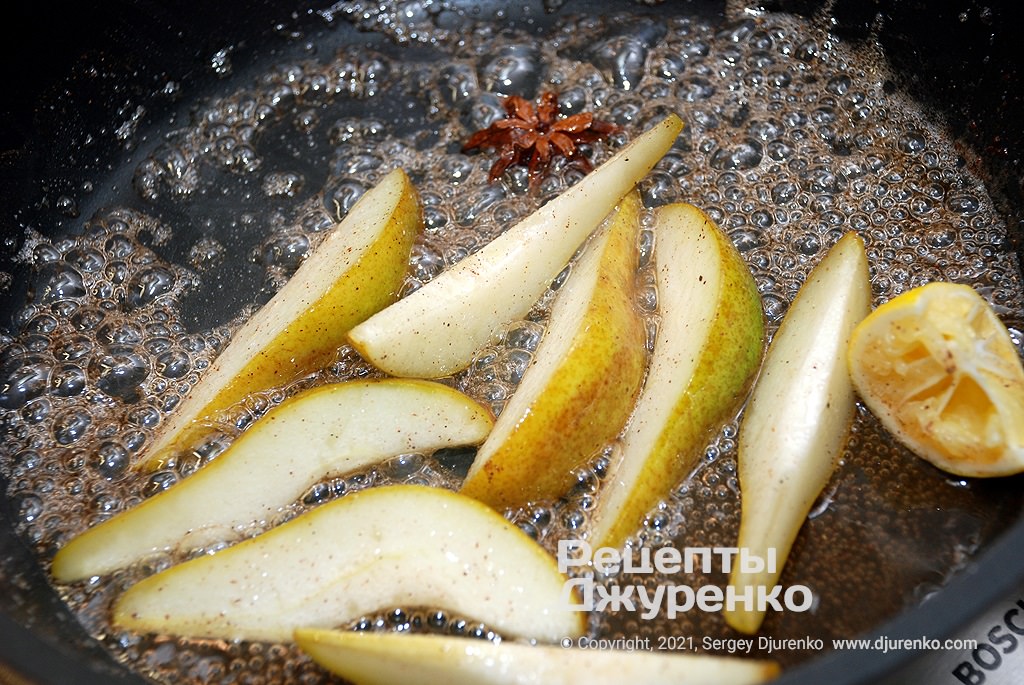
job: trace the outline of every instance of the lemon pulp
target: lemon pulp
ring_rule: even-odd
[[[945,470],[961,476],[1000,476],[1024,471],[1024,368],[1007,330],[987,301],[970,286],[936,281],[907,292],[879,307],[856,328],[850,342],[849,361],[852,380],[863,400],[885,427],[918,455]]]

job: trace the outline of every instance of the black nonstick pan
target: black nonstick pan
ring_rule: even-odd
[[[171,409],[179,381],[200,372],[236,327],[288,279],[325,227],[344,214],[382,167],[405,164],[426,194],[424,217],[431,237],[417,258],[412,278],[420,283],[480,243],[474,224],[505,225],[573,181],[572,172],[536,186],[517,170],[497,186],[481,180],[490,164],[484,153],[463,154],[459,143],[494,116],[505,96],[559,89],[564,112],[591,109],[635,135],[659,115],[674,109],[687,125],[671,156],[640,188],[649,207],[680,198],[701,206],[725,229],[755,270],[772,329],[807,270],[845,228],[871,237],[876,303],[911,285],[946,277],[975,284],[994,301],[1018,348],[1024,335],[1024,295],[1019,268],[1024,211],[1024,94],[1012,3],[838,2],[579,2],[232,3],[118,1],[98,6],[19,7],[6,20],[0,114],[0,683],[54,683],[233,682],[259,676],[266,682],[334,682],[292,650],[264,645],[192,645],[108,630],[103,615],[112,593],[97,587],[53,588],[48,561],[72,531],[165,486],[199,463],[134,482],[125,467],[150,433],[147,416]],[[1024,585],[1021,476],[981,481],[945,476],[900,448],[863,409],[848,452],[794,552],[790,579],[806,579],[819,595],[813,612],[772,618],[765,631],[780,638],[821,637],[823,647],[780,652],[783,683],[910,683],[931,649],[833,649],[832,638],[951,639],[995,606],[1012,605]],[[734,428],[714,437],[700,470],[670,492],[666,520],[649,520],[644,530],[665,545],[725,544],[735,527]],[[578,493],[567,503],[509,516],[548,542],[574,528]],[[716,617],[689,617],[643,629],[700,639],[734,637]],[[955,650],[984,677],[1002,673],[988,651]],[[341,355],[333,378],[368,371],[352,355]],[[613,616],[599,626],[611,635],[637,629]],[[374,472],[348,488],[388,479],[387,472]],[[999,662],[1015,658],[1004,641]]]

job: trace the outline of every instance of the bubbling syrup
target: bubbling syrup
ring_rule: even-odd
[[[884,59],[865,47],[851,48],[803,19],[730,10],[728,19],[571,16],[558,19],[543,38],[482,23],[456,35],[443,20],[443,3],[405,3],[401,12],[346,1],[321,14],[328,25],[346,20],[392,39],[377,52],[343,47],[330,57],[272,64],[237,89],[199,104],[190,124],[173,132],[135,168],[130,200],[87,219],[80,235],[52,240],[30,235],[22,257],[35,267],[30,294],[3,340],[0,465],[21,531],[45,563],[67,539],[187,477],[283,398],[312,385],[381,374],[347,347],[321,372],[249,398],[212,421],[208,438],[159,473],[137,474],[128,468],[237,328],[278,289],[361,195],[394,166],[406,168],[421,193],[426,231],[415,246],[403,292],[411,292],[580,179],[580,169],[559,161],[533,190],[523,169],[513,168],[497,183],[486,182],[491,156],[459,152],[461,140],[501,115],[502,96],[556,90],[564,114],[591,109],[625,131],[587,151],[596,163],[671,110],[687,122],[679,141],[640,186],[647,207],[685,200],[702,207],[734,241],[755,276],[772,332],[809,271],[846,230],[855,230],[866,239],[876,304],[924,282],[942,279],[974,285],[995,306],[1020,345],[1024,292],[1004,221],[940,124],[889,85]],[[816,595],[812,612],[769,614],[762,631],[775,637],[848,637],[872,628],[930,595],[1015,517],[1022,500],[1006,482],[966,482],[941,474],[892,441],[871,415],[861,409],[842,463],[794,548],[781,583],[808,585]],[[332,682],[292,646],[138,636],[109,626],[109,603],[131,583],[178,560],[227,546],[229,539],[207,548],[162,554],[100,580],[58,589],[84,625],[122,661],[158,682]],[[736,452],[738,417],[710,436],[697,469],[681,483],[665,483],[665,500],[638,525],[633,546],[726,547],[735,544],[739,513]],[[519,381],[541,338],[556,283],[526,319],[509,324],[498,342],[480,351],[470,368],[446,381],[499,412]],[[324,501],[373,485],[407,481],[456,489],[473,452],[401,455],[366,472],[325,479],[275,518],[238,530],[236,539],[254,535]],[[610,445],[585,468],[567,496],[504,513],[552,552],[560,540],[583,536],[614,445]],[[598,636],[691,636],[732,636],[719,615],[692,612],[671,621],[628,613],[593,615],[589,629]],[[500,640],[489,628],[431,607],[394,607],[348,626],[372,630],[428,630]],[[650,266],[656,243],[645,230],[638,303],[655,328],[657,295]],[[722,573],[667,577],[655,574],[607,579],[622,584],[720,584]],[[814,655],[785,651],[771,655],[788,666]]]

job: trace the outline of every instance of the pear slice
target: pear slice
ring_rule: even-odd
[[[573,598],[564,590],[566,578],[559,572],[554,558],[522,531],[485,505],[449,490],[417,485],[393,485],[360,491],[321,506],[270,531],[215,554],[194,559],[142,580],[123,594],[114,605],[114,624],[132,630],[202,638],[290,641],[296,627],[334,627],[376,611],[394,607],[430,607],[448,610],[483,623],[504,635],[549,642],[583,633],[585,615],[572,609]]]
[[[644,322],[634,301],[641,202],[636,190],[627,195],[573,266],[552,307],[548,327],[521,382],[497,420],[493,431],[481,446],[461,491],[499,509],[563,495],[576,479],[572,472],[618,434],[630,413],[643,377],[646,359]]]
[[[422,227],[417,192],[404,171],[396,168],[362,196],[345,218],[305,261],[278,293],[242,326],[156,434],[139,466],[157,469],[179,449],[188,445],[217,412],[224,410],[254,392],[274,388],[327,365],[335,357],[350,328],[396,300],[407,270],[412,246]]]
[[[682,121],[672,114],[627,145],[582,180],[477,251],[469,255],[409,295],[352,329],[348,336],[352,344],[368,360],[390,375],[432,378],[446,376],[467,367],[477,349],[494,340],[502,326],[525,315],[582,244],[622,198],[651,170],[673,143],[682,128]]]
[[[593,513],[590,535],[594,546],[619,547],[640,525],[643,518],[669,490],[692,470],[712,430],[737,410],[763,354],[764,324],[760,297],[750,271],[729,239],[695,206],[679,203],[659,208],[655,221],[655,252],[660,323],[645,384],[624,434],[618,456],[613,459]]]
[[[871,298],[868,263],[862,238],[849,232],[833,247],[807,277],[774,337],[743,417],[738,438],[738,466],[741,494],[741,519],[738,547],[765,560],[774,548],[775,569],[752,574],[735,565],[729,581],[740,596],[746,587],[769,589],[775,587],[791,547],[811,507],[827,483],[844,448],[855,411],[855,395],[847,368],[847,347],[854,328],[870,312]],[[738,603],[735,609],[724,613],[728,625],[746,634],[758,631],[765,613]]]
[[[399,379],[376,381],[352,381],[313,388],[286,400],[247,430],[219,457],[183,481],[72,539],[53,559],[52,574],[59,583],[100,575],[130,564],[150,554],[178,547],[193,548],[237,537],[236,528],[271,518],[281,508],[297,500],[310,485],[325,477],[347,473],[401,453],[432,451],[445,447],[482,442],[493,424],[488,411],[462,393],[435,382]]]
[[[422,634],[345,632],[336,630],[300,629],[295,632],[295,642],[319,664],[356,685],[386,685],[415,682],[421,685],[518,685],[522,683],[543,683],[547,685],[618,685],[625,682],[634,685],[750,685],[767,681],[779,674],[779,666],[773,661],[718,656],[604,649],[576,649],[547,645],[536,646],[505,641],[498,643],[480,639]]]

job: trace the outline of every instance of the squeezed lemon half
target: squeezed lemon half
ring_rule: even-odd
[[[907,292],[876,308],[852,333],[848,357],[852,381],[864,402],[890,432],[922,458],[955,475],[980,477],[1003,476],[1024,471],[1024,367],[1008,332],[986,300],[970,286],[937,281]]]

